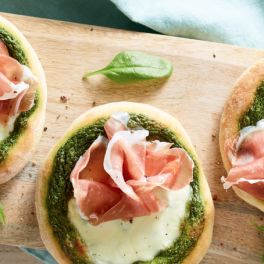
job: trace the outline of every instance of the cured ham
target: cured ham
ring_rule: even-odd
[[[227,178],[221,178],[224,183],[224,188],[227,189],[234,185],[247,192],[255,197],[259,199],[264,200],[264,120],[260,120],[256,126],[247,127],[242,130],[239,137],[234,140],[233,146],[229,156],[231,161],[232,167],[228,174]]]
[[[6,125],[10,117],[16,115],[20,112],[24,112],[28,110],[32,107],[34,101],[35,93],[35,89],[34,85],[36,82],[36,80],[29,68],[24,65],[22,65],[16,60],[10,57],[7,49],[3,41],[0,41],[0,122],[2,125]]]
[[[6,46],[2,40],[0,40],[0,55],[4,55],[9,56],[9,54],[8,50]]]
[[[73,185],[74,195],[82,217],[89,221],[92,224],[96,225],[100,223],[117,219],[128,220],[132,218],[149,215],[165,209],[167,205],[166,195],[162,195],[162,193],[181,189],[191,183],[193,176],[193,161],[183,149],[179,148],[173,148],[171,143],[157,141],[149,142],[146,139],[149,134],[147,130],[142,129],[134,130],[128,130],[127,125],[129,118],[128,113],[115,113],[105,124],[105,130],[107,137],[99,136],[84,154],[77,162],[70,176],[71,181]]]
[[[21,81],[23,73],[23,68],[21,64],[16,60],[8,56],[4,55],[0,55],[0,72],[12,83],[17,83]]]

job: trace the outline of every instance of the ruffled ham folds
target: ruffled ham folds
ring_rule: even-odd
[[[167,200],[160,190],[169,191],[181,189],[190,183],[193,178],[193,161],[183,149],[179,148],[171,148],[171,143],[157,141],[149,142],[146,139],[149,134],[147,130],[142,129],[132,131],[127,128],[127,123],[129,119],[128,113],[114,113],[111,118],[107,121],[104,127],[107,137],[99,136],[79,160],[76,164],[70,176],[71,181],[73,185],[74,193],[81,216],[87,220],[92,224],[96,225],[100,223],[117,219],[127,220],[137,217],[144,216],[161,211],[167,207]]]
[[[28,67],[24,65],[22,65],[16,60],[10,57],[7,49],[3,41],[0,41],[0,124],[5,125],[8,123],[9,117],[14,116],[20,112],[24,112],[28,110],[32,107],[34,101],[35,93],[35,87],[36,79]]]
[[[240,136],[234,140],[233,147],[230,148],[230,155],[229,155],[232,167],[228,174],[227,178],[221,177],[224,184],[224,188],[227,189],[234,185],[252,195],[258,199],[264,200],[264,119],[259,121],[256,126],[252,126],[244,128],[240,133]]]

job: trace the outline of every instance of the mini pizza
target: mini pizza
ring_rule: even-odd
[[[50,152],[37,182],[36,195],[36,207],[41,236],[46,247],[59,263],[106,263],[113,264],[150,263],[197,263],[201,261],[211,242],[214,214],[214,209],[209,188],[200,164],[190,140],[178,121],[168,114],[148,105],[125,102],[119,102],[96,107],[80,116],[69,129],[64,136]]]
[[[220,127],[220,148],[223,161],[226,170],[228,174],[226,178],[222,177],[223,184],[225,189],[232,187],[237,195],[248,203],[264,211],[264,60],[261,60],[245,71],[236,83],[232,92],[225,106],[221,120]]]
[[[0,17],[0,184],[4,183],[16,175],[26,164],[39,141],[42,133],[44,121],[46,101],[46,85],[44,73],[41,65],[34,51],[28,42],[19,30],[13,25],[2,17]]]

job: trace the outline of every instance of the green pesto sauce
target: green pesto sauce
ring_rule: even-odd
[[[35,98],[34,102],[34,106],[31,109],[26,112],[21,113],[17,118],[14,125],[14,130],[10,133],[8,137],[1,141],[0,142],[0,163],[4,161],[5,160],[7,156],[9,151],[16,142],[19,137],[27,127],[27,121],[28,119],[35,110],[37,107],[39,100],[39,95],[37,92]],[[14,58],[22,64],[28,66],[28,60],[23,50],[19,41],[12,35],[3,28],[0,28],[0,39],[4,42],[8,49],[10,56]]]
[[[68,139],[63,146],[60,147],[55,157],[52,170],[48,184],[48,191],[46,200],[46,204],[48,213],[49,221],[52,227],[54,235],[57,239],[62,249],[69,258],[76,264],[82,264],[93,263],[85,255],[83,242],[80,235],[71,223],[68,217],[68,200],[73,197],[73,189],[69,178],[70,174],[79,158],[89,147],[96,138],[100,135],[105,135],[103,128],[106,118],[99,120],[93,124],[79,130]],[[200,196],[199,177],[199,170],[195,159],[192,157],[195,163],[194,172],[194,179],[191,184],[193,191],[193,195],[189,205],[189,211],[182,222],[181,229],[181,236],[175,241],[171,247],[158,253],[156,257],[151,261],[145,262],[139,261],[133,264],[175,264],[180,263],[189,253],[195,245],[199,237],[203,230],[204,224],[204,206]],[[173,147],[182,147],[192,156],[182,143],[173,132],[143,115],[130,113],[130,118],[128,126],[131,128],[142,127],[149,130],[149,135],[148,140],[152,140],[159,139],[159,140],[174,143]]]
[[[21,45],[19,41],[16,38],[3,28],[0,27],[0,40],[2,40],[4,42],[8,49],[10,56],[12,57],[24,65],[28,65],[28,60],[26,57],[25,53],[21,47]]]
[[[247,126],[256,125],[256,123],[260,120],[264,118],[264,81],[262,81],[256,91],[253,103],[252,104],[250,107],[239,120],[239,130]]]

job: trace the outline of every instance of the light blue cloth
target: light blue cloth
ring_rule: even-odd
[[[140,23],[164,34],[182,37],[212,41],[234,44],[247,47],[264,48],[264,0],[172,0],[111,0],[117,7],[133,21]],[[56,264],[56,261],[44,250],[25,249],[23,250],[35,256],[46,264]]]
[[[155,0],[111,0],[119,9],[129,17],[132,21],[140,23],[164,34],[182,37],[227,43],[250,47],[260,48],[264,49],[264,0]]]
[[[28,253],[36,258],[42,262],[46,264],[57,264],[57,263],[54,259],[46,250],[42,250],[29,248],[22,248],[20,249],[27,253]]]

